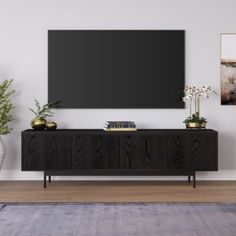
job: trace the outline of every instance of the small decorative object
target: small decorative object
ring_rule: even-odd
[[[34,118],[31,122],[31,127],[36,130],[41,130],[45,129],[46,124],[46,120],[43,118]]]
[[[53,102],[48,103],[41,106],[37,100],[35,98],[35,103],[36,109],[34,110],[30,108],[28,109],[31,111],[35,114],[35,118],[31,121],[31,127],[36,130],[43,130],[47,127],[46,125],[47,123],[46,118],[49,117],[53,116],[54,113],[52,112],[54,111],[50,110],[56,107],[57,107],[60,102],[59,101]]]
[[[104,130],[107,131],[137,131],[136,125],[135,122],[131,121],[106,121],[104,125]]]
[[[9,122],[13,120],[13,116],[12,118],[11,112],[14,108],[13,104],[12,104],[10,99],[13,94],[14,94],[15,90],[9,90],[9,88],[13,80],[5,80],[1,83],[0,84],[0,135],[1,135],[7,134],[11,132],[12,128],[11,129],[8,125]],[[0,137],[0,170],[2,167],[2,165],[5,157],[6,149],[3,141],[1,136]]]
[[[207,119],[203,117],[200,117],[200,99],[203,97],[209,98],[209,96],[211,93],[218,94],[209,86],[202,86],[201,88],[197,88],[194,86],[186,86],[184,90],[184,97],[182,98],[185,103],[189,103],[190,105],[190,116],[186,118],[183,122],[186,124],[186,128],[204,128],[206,127]],[[194,114],[192,111],[192,104],[194,104]]]
[[[57,128],[57,124],[55,122],[49,121],[47,122],[46,123],[46,129],[49,130],[55,130]]]
[[[221,34],[221,104],[224,105],[236,105],[236,34],[230,33],[226,34]]]
[[[186,128],[205,128],[206,126],[207,120],[204,118],[199,116],[199,113],[194,113],[196,114],[192,114],[192,116],[185,119],[184,122],[186,124]]]

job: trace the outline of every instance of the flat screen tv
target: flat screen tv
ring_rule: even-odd
[[[185,34],[184,30],[48,30],[48,101],[56,101],[61,100],[61,108],[183,108],[184,105],[180,98],[180,92],[184,88],[185,82]]]

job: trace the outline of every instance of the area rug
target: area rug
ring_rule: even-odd
[[[0,236],[85,236],[180,236],[236,236],[236,204],[192,204],[188,203],[184,204],[168,203],[114,203],[62,204],[44,204],[0,204]]]

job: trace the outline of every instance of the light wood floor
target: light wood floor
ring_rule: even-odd
[[[54,181],[45,189],[43,188],[42,181],[0,181],[0,202],[227,202],[225,203],[232,202],[236,203],[236,181],[225,181],[197,182],[197,188],[193,189],[191,185],[184,181],[177,182],[163,181],[148,181],[130,182],[104,181],[93,182],[91,181]]]

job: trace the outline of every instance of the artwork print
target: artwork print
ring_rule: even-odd
[[[222,34],[221,37],[221,104],[224,105],[236,105],[236,34]]]

